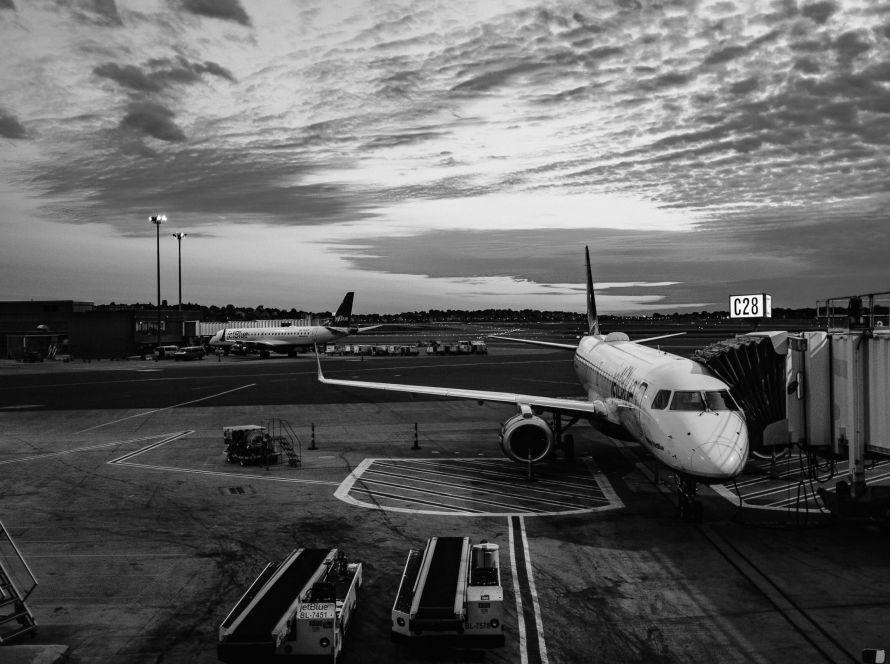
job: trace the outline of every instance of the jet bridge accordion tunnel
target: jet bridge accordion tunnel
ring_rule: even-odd
[[[786,333],[766,333],[760,336],[756,333],[718,342],[697,351],[692,359],[700,363],[729,386],[732,396],[745,413],[751,450],[756,453],[764,453],[771,445],[788,443],[787,437],[781,434],[786,430],[786,353],[775,348],[773,335],[783,335]]]

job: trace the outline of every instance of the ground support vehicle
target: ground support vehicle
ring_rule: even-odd
[[[223,426],[224,452],[227,462],[243,465],[269,465],[278,463],[280,459],[280,454],[266,428],[257,425]]]
[[[344,640],[357,604],[357,591],[362,582],[362,566],[360,562],[350,563],[341,549],[295,549],[279,564],[269,563],[220,625],[217,653],[219,659],[228,664],[252,663],[262,661],[303,662],[337,662],[343,650]]]
[[[180,361],[198,359],[203,359],[206,354],[205,348],[202,346],[189,346],[180,348],[172,354],[175,361]]]
[[[175,353],[179,350],[179,347],[174,345],[164,345],[156,347],[153,351],[153,359],[158,360],[169,359],[173,357]]]
[[[391,634],[393,639],[410,641],[430,639],[443,640],[458,646],[498,647],[504,645],[505,639],[503,621],[503,592],[500,577],[498,545],[484,541],[471,547],[469,537],[434,537],[429,539],[423,552],[410,550],[392,612]]]

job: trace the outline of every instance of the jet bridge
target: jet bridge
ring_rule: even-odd
[[[839,484],[835,493],[820,490],[820,496],[836,514],[867,514],[884,517],[890,510],[890,487],[866,487],[865,466],[870,459],[890,455],[890,292],[829,299],[820,304],[818,314],[826,323],[826,330],[797,332],[755,332],[715,344],[697,352],[694,358],[729,385],[733,396],[745,412],[753,452],[763,454],[780,446],[797,445],[809,453],[829,460],[849,460],[849,476]]]

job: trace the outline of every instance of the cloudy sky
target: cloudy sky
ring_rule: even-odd
[[[155,301],[156,230],[147,217],[164,212],[169,220],[161,229],[162,298],[177,301],[177,242],[170,233],[188,232],[182,243],[183,300],[202,303],[333,310],[346,290],[355,290],[357,312],[499,307],[583,311],[583,245],[590,245],[600,308],[610,312],[726,309],[729,294],[768,292],[777,307],[811,306],[827,297],[890,290],[890,0],[873,0],[289,0],[0,0],[0,300],[42,298],[132,302]]]

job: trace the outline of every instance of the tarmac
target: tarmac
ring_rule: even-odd
[[[677,521],[669,476],[656,474],[636,446],[606,438],[584,424],[573,426],[576,459],[558,458],[536,469],[531,482],[525,468],[504,459],[497,444],[498,424],[514,413],[510,407],[454,400],[411,399],[377,402],[371,394],[339,391],[329,399],[312,379],[314,358],[258,363],[270,384],[286,372],[308,374],[306,381],[287,385],[287,403],[261,403],[216,405],[212,395],[226,390],[214,358],[174,369],[171,363],[123,364],[119,362],[36,366],[0,363],[0,517],[40,582],[27,602],[39,625],[34,638],[0,648],[0,662],[215,662],[219,624],[264,565],[299,547],[342,547],[366,569],[357,615],[348,633],[344,662],[814,662],[859,662],[864,648],[890,648],[890,534],[870,522],[838,523],[816,509],[744,507],[710,488],[701,490],[706,516],[701,525]],[[435,535],[458,535],[499,543],[505,594],[507,645],[489,650],[416,648],[390,641],[390,612],[407,553]],[[222,426],[265,423],[274,417],[289,421],[300,437],[302,465],[241,466],[224,462]],[[143,394],[146,369],[177,380],[154,383],[161,406],[136,403],[130,408],[45,409],[34,397],[79,374],[74,390]],[[540,389],[564,390],[559,374],[529,374],[526,365],[499,362],[497,354],[446,371],[477,372],[479,383],[541,380]],[[349,369],[379,372],[434,358],[378,358]],[[525,355],[552,364],[555,354]],[[12,389],[25,375],[30,388]],[[108,371],[116,371],[114,387],[108,387]]]

